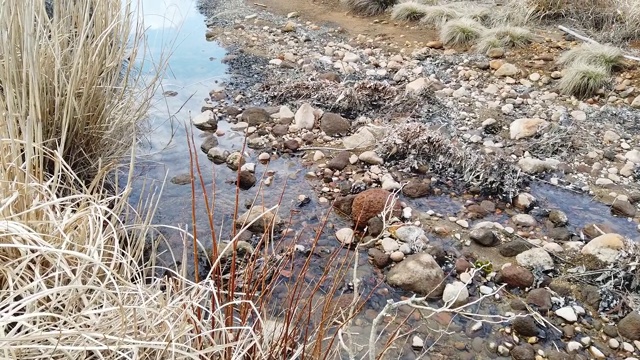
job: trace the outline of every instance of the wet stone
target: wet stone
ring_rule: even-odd
[[[513,320],[512,324],[513,328],[516,332],[522,336],[529,337],[538,335],[538,328],[535,321],[532,316],[527,316],[523,317],[517,317]]]
[[[181,174],[173,177],[170,181],[172,184],[181,185],[189,184],[191,181],[191,175],[187,173],[188,174]]]
[[[243,190],[247,190],[254,186],[256,182],[256,177],[252,172],[248,171],[244,170],[246,171],[240,171],[239,175],[238,176],[238,186]]]
[[[343,151],[339,153],[338,153],[335,157],[327,162],[327,166],[329,169],[336,170],[342,170],[347,167],[350,163],[349,159],[351,155],[352,154],[348,151]]]
[[[542,312],[550,311],[552,304],[551,295],[547,289],[541,288],[537,288],[539,289],[534,289],[529,292],[526,299],[528,304],[535,305]]]
[[[523,267],[515,265],[510,265],[502,269],[498,274],[498,281],[506,284],[510,287],[519,288],[523,289],[532,286],[534,281],[534,276],[530,271]]]
[[[479,244],[483,246],[491,247],[496,245],[499,241],[499,239],[493,230],[485,228],[481,228],[472,230],[469,235],[470,239]]]
[[[524,344],[516,346],[510,352],[511,355],[514,360],[535,360],[535,357],[536,353],[532,345],[528,344]]]
[[[208,153],[210,149],[215,147],[218,146],[218,138],[212,135],[208,135],[204,140],[200,147],[201,149],[204,153]]]
[[[554,209],[549,212],[549,220],[556,226],[563,226],[567,224],[568,222],[568,218],[566,214],[560,210]]]
[[[286,150],[295,151],[296,151],[300,148],[300,144],[297,140],[293,139],[289,139],[289,140],[284,141],[283,146]]]

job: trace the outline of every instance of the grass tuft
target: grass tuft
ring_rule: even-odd
[[[359,15],[367,16],[371,16],[380,14],[384,12],[396,4],[398,0],[341,0],[341,3],[345,6],[352,12]]]
[[[481,24],[474,20],[469,18],[462,18],[458,19],[452,20],[444,24],[440,32],[440,39],[445,46],[466,46],[470,45],[479,39],[481,35],[486,29]]]
[[[487,36],[492,36],[500,40],[503,46],[508,47],[524,47],[534,41],[535,35],[528,29],[523,27],[513,26],[501,26],[489,30],[484,34]]]
[[[568,51],[563,54],[558,61],[561,65],[569,65],[575,63],[591,64],[604,67],[608,71],[614,70],[622,67],[624,59],[622,51],[618,48],[613,46],[598,44],[583,44]]]
[[[602,65],[590,63],[574,62],[566,69],[566,72],[559,82],[558,86],[561,92],[566,95],[571,95],[580,98],[585,98],[594,95],[600,89],[608,83],[610,79],[609,71]]]
[[[425,13],[421,20],[422,23],[428,25],[433,26],[439,28],[448,21],[462,17],[464,15],[462,11],[452,6],[448,5],[435,5],[433,6],[429,6],[424,9]]]
[[[392,8],[391,17],[393,20],[402,21],[416,21],[420,19],[425,16],[427,7],[426,5],[413,1],[408,1],[397,4]]]

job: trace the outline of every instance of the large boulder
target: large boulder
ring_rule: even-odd
[[[442,295],[444,287],[444,273],[432,256],[426,253],[421,253],[408,256],[401,262],[391,269],[387,275],[387,283],[392,286],[433,298],[437,298]]]

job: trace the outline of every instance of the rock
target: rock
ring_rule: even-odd
[[[377,216],[372,218],[367,222],[367,233],[372,236],[378,236],[384,229],[384,224],[381,218]]]
[[[526,299],[527,303],[533,305],[537,306],[541,312],[545,312],[549,311],[552,307],[551,293],[547,289],[543,288],[537,288],[539,289],[534,289],[529,292]]]
[[[526,157],[528,158],[523,158],[518,161],[518,165],[522,171],[528,174],[534,174],[541,173],[548,170],[550,170],[553,168],[547,162],[536,158]]]
[[[370,130],[365,127],[362,127],[356,131],[353,135],[345,137],[342,140],[343,145],[345,148],[356,149],[364,149],[375,146],[376,142],[376,138]]]
[[[342,59],[344,62],[351,63],[355,63],[360,61],[360,56],[354,53],[350,52],[345,52],[345,53]]]
[[[530,271],[523,267],[515,265],[509,265],[499,270],[497,281],[504,283],[513,288],[519,288],[523,289],[532,286],[534,281],[534,276]]]
[[[421,253],[408,256],[389,271],[386,278],[389,285],[400,288],[406,291],[411,291],[421,295],[428,296],[432,298],[436,298],[442,295],[444,287],[442,283],[444,280],[444,273],[432,256],[426,253]]]
[[[636,207],[632,204],[626,199],[618,198],[620,197],[616,198],[611,206],[611,212],[616,215],[627,217],[634,217],[637,211]]]
[[[337,210],[340,214],[347,216],[350,216],[352,213],[352,205],[356,195],[348,195],[346,196],[341,196],[335,199],[334,203],[333,204],[333,208]]]
[[[554,269],[554,264],[553,260],[547,251],[541,248],[533,248],[516,255],[516,262],[521,266],[531,269],[536,269],[549,270]]]
[[[505,52],[503,48],[499,47],[497,48],[492,48],[488,50],[487,51],[486,53],[487,57],[495,59],[497,58],[501,58],[503,57]]]
[[[423,349],[424,345],[424,340],[420,337],[416,335],[414,335],[412,339],[412,343],[411,345],[413,349],[419,350]]]
[[[630,103],[631,107],[638,109],[640,109],[640,95],[639,95]]]
[[[619,252],[624,249],[625,245],[623,236],[615,233],[610,233],[608,234],[600,235],[589,242],[582,248],[581,253],[584,255],[591,255],[595,256],[602,261],[609,264],[614,262]]]
[[[551,238],[555,240],[562,241],[569,241],[572,235],[571,231],[570,231],[565,227],[556,227],[558,228],[553,228],[548,231],[548,236]]]
[[[570,323],[573,323],[577,321],[577,316],[574,310],[571,306],[567,306],[560,308],[555,311],[556,316],[557,316],[561,318]]]
[[[390,254],[390,259],[395,262],[399,262],[404,260],[405,254],[404,252],[400,251],[395,251]]]
[[[280,218],[266,207],[262,206],[254,206],[238,218],[235,223],[236,228],[241,228],[249,224],[248,230],[255,233],[259,233],[270,232],[274,226],[278,225],[282,222]]]
[[[469,293],[465,284],[465,283],[458,281],[453,281],[455,282],[446,285],[443,292],[442,298],[444,302],[457,306],[462,305],[466,303],[469,297]]]
[[[536,360],[536,353],[532,345],[528,344],[529,343],[525,343],[514,347],[510,352],[512,359],[517,360]]]
[[[350,228],[342,228],[342,229],[337,230],[335,235],[337,239],[342,245],[347,246],[351,245],[354,241],[354,231]]]
[[[205,154],[208,153],[211,148],[218,146],[218,138],[213,135],[208,135],[203,142],[200,147],[201,149]]]
[[[522,192],[524,193],[520,193],[514,198],[513,203],[516,208],[522,211],[527,211],[535,204],[536,200],[534,196],[528,193]]]
[[[245,164],[245,160],[241,153],[239,152],[234,152],[229,155],[226,159],[226,163],[229,168],[234,171],[238,170],[241,166]]]
[[[252,187],[253,187],[256,182],[256,178],[254,174],[252,172],[246,171],[240,171],[239,175],[238,176],[238,186],[243,190],[247,190]]]
[[[443,48],[443,44],[441,41],[437,40],[433,40],[429,41],[424,45],[428,48],[437,49],[441,49]]]
[[[305,129],[310,130],[314,128],[315,122],[314,108],[308,103],[303,103],[300,107],[296,112],[294,118],[294,124],[300,129]]]
[[[602,359],[606,358],[606,357],[603,352],[594,346],[590,346],[589,349],[589,353],[596,359]]]
[[[519,69],[514,65],[509,63],[504,63],[495,71],[495,76],[500,77],[508,77],[506,76],[512,77],[518,74],[519,73]]]
[[[350,164],[349,157],[350,159],[351,153],[348,151],[343,151],[339,153],[335,156],[335,157],[327,162],[327,166],[329,169],[342,171],[345,168]]]
[[[475,229],[471,231],[469,235],[470,239],[479,244],[483,246],[491,247],[497,245],[499,241],[499,238],[493,230],[485,228],[480,229]]]
[[[382,239],[381,244],[382,248],[385,253],[389,253],[389,254],[399,249],[399,245],[397,241],[391,238],[386,237]]]
[[[197,128],[204,131],[215,131],[217,128],[217,122],[218,124],[217,118],[214,113],[210,110],[206,110],[192,118],[192,124]]]
[[[291,124],[295,117],[295,114],[286,106],[284,105],[280,107],[279,111],[276,116],[279,120],[280,124]]]
[[[568,218],[566,214],[560,210],[554,209],[549,212],[548,219],[556,226],[565,226],[568,222]]]
[[[511,219],[511,220],[515,225],[520,226],[533,227],[537,225],[536,219],[532,216],[528,214],[515,214]]]
[[[418,94],[428,87],[429,85],[429,80],[423,77],[421,77],[411,82],[406,85],[405,90],[406,94]]]
[[[182,174],[172,177],[170,181],[173,184],[179,185],[183,185],[191,183],[191,175],[188,173],[184,174]]]
[[[501,245],[499,251],[502,256],[508,257],[512,257],[517,255],[531,248],[531,246],[525,242],[520,240],[514,240],[510,242]]]
[[[341,81],[340,75],[338,73],[332,72],[325,72],[327,73],[322,73],[318,75],[318,79],[323,80],[331,81],[333,82],[340,83]]]
[[[553,350],[545,350],[546,354],[548,360],[571,360],[574,358],[573,357],[564,352]]]
[[[424,241],[426,238],[425,231],[421,227],[413,225],[402,225],[394,230],[390,230],[395,238],[401,241],[409,244],[413,244],[419,241]]]
[[[549,123],[543,119],[537,118],[522,118],[514,121],[510,124],[510,138],[513,140],[518,140],[524,138],[530,137],[535,135],[542,130],[548,127]]]
[[[373,265],[377,267],[378,268],[382,269],[389,265],[390,261],[390,256],[382,251],[376,248],[371,248],[368,250],[368,254],[372,261]]]
[[[627,339],[632,340],[640,340],[640,313],[637,311],[632,311],[626,316],[618,323],[618,331],[621,336]]]
[[[532,316],[520,316],[513,319],[512,325],[513,329],[520,335],[525,337],[538,336],[538,328],[535,321]]]
[[[579,342],[575,341],[570,341],[569,343],[568,341],[566,348],[567,352],[572,353],[574,353],[582,349],[584,347]]]
[[[638,149],[635,149],[628,151],[624,156],[626,160],[630,161],[636,164],[640,164],[640,151],[636,150]]]
[[[422,181],[415,179],[411,179],[402,189],[402,194],[410,198],[418,198],[423,197],[428,195],[430,191],[430,183],[426,181]]]
[[[346,135],[350,130],[351,125],[349,121],[338,114],[329,112],[325,112],[320,119],[320,128],[326,135],[331,136],[342,135]]]
[[[250,126],[258,126],[269,121],[270,119],[270,115],[265,109],[257,107],[250,107],[243,111],[241,117],[241,121],[246,122]]]
[[[359,155],[358,159],[363,162],[370,165],[382,165],[385,161],[380,157],[373,151],[365,151]]]
[[[297,140],[293,139],[288,139],[283,142],[283,145],[284,149],[294,152],[298,150],[300,148],[300,144]]]
[[[357,194],[353,200],[351,215],[353,221],[361,227],[363,227],[369,220],[382,212],[387,204],[387,202],[390,202],[393,196],[392,192],[377,188],[369,189]],[[398,213],[402,210],[397,202],[394,211],[394,212]]]
[[[214,147],[210,149],[209,150],[207,154],[208,159],[215,163],[216,164],[221,164],[225,163],[230,153],[226,150],[222,149],[218,147]]]
[[[296,28],[296,24],[294,22],[290,21],[288,21],[282,28],[282,32],[286,33],[291,32],[295,32]]]

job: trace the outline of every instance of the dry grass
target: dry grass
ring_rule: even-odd
[[[463,12],[455,7],[450,5],[434,5],[432,6],[428,6],[424,9],[425,13],[421,20],[421,23],[439,28],[448,21],[459,18],[463,16]]]
[[[565,25],[573,26],[591,32],[593,36],[602,41],[608,41],[618,43],[633,39],[637,39],[640,35],[640,0],[511,0],[503,7],[507,17],[514,19],[518,18],[524,21],[565,21]]]
[[[610,74],[605,66],[587,63],[574,62],[567,68],[565,73],[559,82],[558,87],[563,94],[575,96],[579,98],[585,98],[593,95],[610,81]]]
[[[398,0],[341,0],[341,3],[353,13],[358,15],[369,16],[377,15],[382,13],[396,4]]]
[[[408,1],[397,4],[392,8],[391,17],[393,20],[404,21],[416,21],[420,19],[425,16],[427,6],[423,4],[413,1]]]
[[[613,46],[598,44],[583,44],[564,53],[560,58],[558,62],[563,65],[570,65],[574,63],[578,63],[591,64],[603,67],[609,71],[619,68],[622,66],[624,59],[622,51],[618,48]]]
[[[461,18],[459,19],[451,20],[444,24],[440,31],[440,39],[445,46],[455,47],[460,46],[467,46],[471,45],[479,39],[481,35],[486,29],[478,22],[469,18]]]

